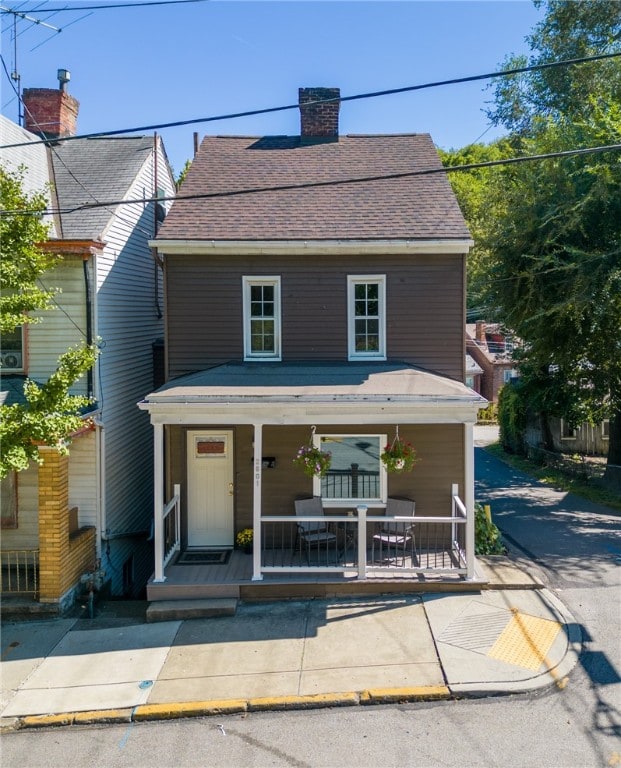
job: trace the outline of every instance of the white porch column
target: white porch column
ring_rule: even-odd
[[[253,462],[254,466],[253,479],[253,571],[252,581],[262,580],[261,567],[261,551],[262,547],[261,540],[261,498],[262,476],[262,424],[254,424],[254,453]]]
[[[164,570],[163,531],[164,487],[163,444],[163,425],[157,423],[153,425],[154,433],[154,583],[160,583],[165,581]]]
[[[467,510],[466,527],[466,547],[467,569],[467,580],[473,580],[475,571],[475,526],[474,493],[474,450],[473,427],[473,423],[465,423],[464,428],[464,501]]]

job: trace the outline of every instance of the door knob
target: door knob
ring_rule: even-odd
[[[231,497],[234,493],[234,485],[231,481],[228,486],[228,492]]]

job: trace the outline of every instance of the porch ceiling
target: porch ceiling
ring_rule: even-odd
[[[355,419],[372,412],[380,419],[399,414],[403,421],[471,421],[486,401],[462,383],[401,362],[348,362],[340,363],[299,362],[295,363],[229,363],[174,379],[146,397],[138,406],[154,415],[172,414],[183,407],[184,421],[190,421],[206,411],[213,417],[223,406],[227,407],[228,420],[259,421],[270,422],[269,413],[278,411],[280,423],[299,423],[305,414],[316,420]],[[286,419],[287,412],[293,417]]]

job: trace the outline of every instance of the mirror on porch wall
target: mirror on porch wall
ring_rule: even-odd
[[[386,501],[386,473],[380,458],[383,448],[386,443],[386,435],[316,435],[321,451],[330,451],[332,458],[330,468],[323,478],[315,478],[314,492],[325,501],[340,502],[350,502],[354,500],[380,503]]]

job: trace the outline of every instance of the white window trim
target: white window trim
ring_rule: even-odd
[[[348,275],[347,309],[348,317],[348,360],[386,360],[386,275]],[[355,316],[354,312],[355,292],[355,286],[360,283],[378,283],[379,317],[379,349],[377,353],[361,352],[356,352],[355,345]]]
[[[572,431],[574,433],[571,435],[564,435],[565,428],[565,422],[561,417],[560,422],[560,434],[561,440],[577,440],[577,429],[574,428]]]
[[[388,492],[387,472],[384,464],[380,458],[379,461],[380,498],[347,498],[335,499],[331,498],[323,500],[326,506],[337,508],[346,508],[350,509],[355,506],[362,504],[372,507],[385,508],[387,502]],[[388,442],[388,435],[380,433],[368,432],[364,433],[322,433],[313,435],[313,443],[314,447],[321,449],[321,438],[343,438],[354,437],[358,438],[369,437],[379,438],[379,443],[380,451],[383,451]],[[321,496],[321,478],[313,475],[313,496]]]
[[[242,276],[243,290],[243,320],[244,354],[244,361],[259,360],[281,362],[281,276]],[[251,321],[250,304],[250,288],[255,285],[274,285],[274,352],[268,353],[257,353],[251,351],[251,338],[250,325]]]

